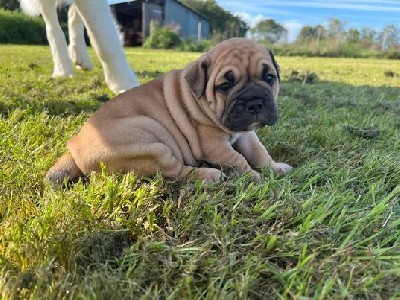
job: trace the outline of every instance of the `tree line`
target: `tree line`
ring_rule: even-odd
[[[400,45],[400,28],[393,24],[387,25],[379,32],[373,29],[366,27],[360,29],[352,28],[346,29],[346,22],[338,19],[333,18],[329,20],[328,25],[325,27],[321,25],[313,26],[305,26],[301,29],[295,43],[308,43],[312,42],[317,43],[325,40],[334,41],[337,43],[343,43],[358,44],[365,48],[374,48],[378,50],[387,51],[391,49],[397,49]]]
[[[239,16],[235,16],[230,12],[220,7],[215,0],[179,0],[184,4],[209,18],[211,30],[211,36],[214,41],[218,41],[232,37],[248,37],[273,48],[281,54],[292,55],[325,56],[381,56],[393,58],[400,58],[400,28],[393,24],[388,24],[380,31],[366,27],[360,29],[354,28],[347,29],[346,21],[335,18],[330,19],[326,25],[306,26],[302,27],[294,41],[288,42],[288,29],[283,25],[273,19],[263,19],[258,21],[253,27],[249,27]]]
[[[364,27],[360,29],[354,28],[347,29],[347,22],[336,18],[331,18],[327,23],[327,25],[303,26],[294,41],[288,42],[288,30],[281,24],[272,19],[267,19],[259,21],[254,27],[250,29],[250,36],[259,42],[268,45],[277,50],[280,54],[293,55],[320,56],[326,56],[377,57],[400,58],[400,28],[393,24],[387,24],[380,32],[368,27]]]
[[[366,27],[360,29],[354,28],[347,29],[346,21],[341,20],[337,18],[333,18],[328,21],[327,25],[303,26],[294,41],[288,41],[288,29],[283,25],[273,19],[263,19],[258,21],[253,27],[249,27],[241,18],[220,7],[215,0],[181,0],[182,3],[204,15],[210,19],[211,31],[212,39],[216,41],[231,37],[248,37],[273,48],[280,54],[289,55],[324,56],[341,56],[364,57],[373,56],[395,58],[400,58],[400,28],[393,24],[388,24],[380,31]]]
[[[252,39],[265,44],[273,48],[281,54],[292,55],[321,56],[344,56],[361,57],[374,56],[394,58],[400,58],[400,28],[393,24],[386,25],[381,31],[377,31],[371,28],[365,27],[360,29],[354,28],[347,29],[346,21],[335,18],[330,19],[326,25],[306,26],[302,27],[294,41],[288,41],[288,29],[283,25],[273,19],[263,19],[258,21],[253,27],[249,27],[241,18],[220,7],[215,0],[181,0],[182,3],[208,17],[210,21],[212,39],[216,41],[231,37],[243,37],[248,36]]]

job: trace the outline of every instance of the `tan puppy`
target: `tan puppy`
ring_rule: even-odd
[[[99,170],[103,163],[110,172],[134,172],[139,175],[151,175],[159,172],[169,179],[201,179],[207,182],[220,182],[225,176],[219,169],[200,167],[201,162],[207,162],[215,166],[226,166],[235,167],[238,171],[251,174],[255,179],[260,179],[260,174],[252,169],[270,166],[274,172],[286,173],[292,169],[288,164],[274,162],[255,134],[255,129],[274,124],[277,119],[276,99],[279,88],[279,68],[271,51],[248,40],[235,38],[223,42],[204,54],[199,59],[182,70],[174,70],[161,77],[121,94],[104,105],[90,117],[79,133],[68,142],[69,153],[63,155],[49,171],[47,176],[51,183],[59,183]]]

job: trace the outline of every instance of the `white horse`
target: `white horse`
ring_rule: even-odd
[[[119,93],[139,85],[137,78],[135,74],[128,64],[111,14],[109,5],[106,0],[74,0],[69,9],[68,14],[68,26],[70,43],[68,47],[64,34],[58,21],[57,11],[57,7],[62,4],[66,0],[20,0],[21,7],[24,12],[30,15],[37,15],[41,14],[46,24],[46,33],[51,49],[54,65],[53,77],[73,77],[73,63],[79,67],[85,69],[92,69],[92,65],[84,38],[84,26],[86,26],[91,43],[98,55],[101,61],[104,70],[105,80],[113,92]]]

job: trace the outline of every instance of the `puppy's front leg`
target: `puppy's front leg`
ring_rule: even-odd
[[[289,165],[285,163],[279,163],[274,161],[256,135],[254,131],[250,132],[247,132],[241,135],[241,137],[237,140],[233,146],[237,151],[243,155],[251,166],[256,168],[260,168],[270,166],[272,170],[276,173],[282,174],[286,174],[290,172],[293,168]]]
[[[202,150],[205,160],[210,163],[217,165],[233,167],[244,173],[250,173],[253,178],[257,180],[261,178],[260,174],[251,168],[251,167],[243,155],[236,151],[232,146],[229,140],[229,135],[216,129],[212,129],[208,127],[206,130],[199,130],[199,134],[202,141]]]

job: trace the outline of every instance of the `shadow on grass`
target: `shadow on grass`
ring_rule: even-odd
[[[107,263],[112,264],[122,255],[123,250],[129,246],[132,242],[132,238],[130,234],[129,230],[106,230],[102,231],[92,232],[78,238],[74,241],[73,252],[74,263],[83,270],[87,270],[89,268],[96,268],[96,266]]]
[[[2,117],[7,119],[15,110],[25,110],[29,114],[35,115],[47,111],[49,115],[54,116],[59,116],[63,117],[72,116],[77,116],[83,112],[88,113],[92,113],[96,110],[105,102],[111,99],[107,94],[100,94],[102,95],[95,96],[89,100],[67,100],[59,99],[61,100],[35,101],[26,100],[12,101],[4,101],[0,102],[0,114]]]

